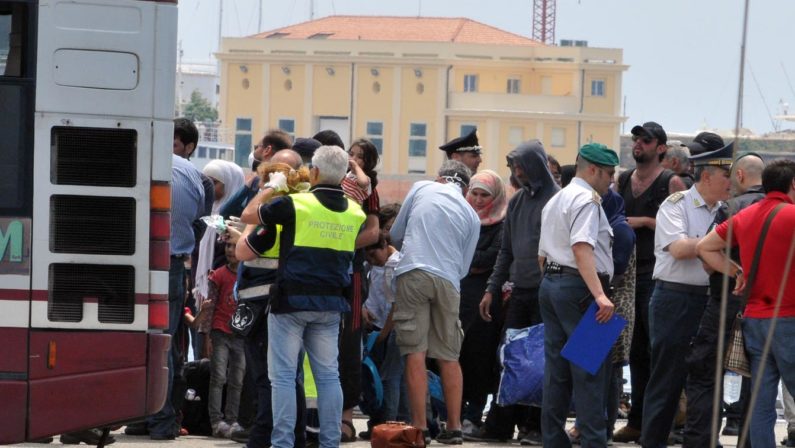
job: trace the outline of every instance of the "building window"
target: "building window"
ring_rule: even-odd
[[[287,133],[294,138],[295,136],[295,120],[283,118],[278,120],[278,128]]]
[[[520,93],[521,86],[520,79],[513,78],[509,78],[507,81],[507,88],[506,90],[508,94],[516,94]]]
[[[552,95],[552,78],[548,76],[542,76],[541,81],[541,94],[544,95]]]
[[[513,126],[509,128],[508,139],[509,144],[513,147],[517,146],[523,142],[523,128],[519,126]]]
[[[383,122],[378,122],[368,121],[366,124],[366,138],[372,142],[376,147],[379,155],[383,154]]]
[[[464,92],[477,92],[478,88],[478,75],[472,74],[464,75]]]
[[[235,163],[242,167],[248,167],[248,156],[252,150],[252,136],[251,132],[252,128],[252,119],[248,118],[236,118],[235,135]],[[210,158],[213,159],[216,157],[212,157],[212,150],[210,150]]]
[[[551,147],[565,147],[566,143],[566,128],[555,128],[553,127],[551,131]]]
[[[426,137],[427,127],[425,123],[411,123],[410,126],[409,149],[409,156],[414,157],[426,157],[427,141]]]
[[[605,80],[600,79],[596,80],[596,79],[591,81],[591,96],[598,97],[605,97]]]

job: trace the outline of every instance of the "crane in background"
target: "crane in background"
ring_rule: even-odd
[[[533,0],[533,16],[532,39],[547,45],[555,45],[556,6],[556,0]]]

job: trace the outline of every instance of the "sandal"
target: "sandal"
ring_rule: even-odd
[[[350,434],[347,434],[344,429],[341,432],[341,440],[340,438],[341,443],[346,443],[355,442],[357,439],[356,434],[356,430],[351,421],[342,420],[341,422],[343,426],[343,428],[346,427],[350,430]]]

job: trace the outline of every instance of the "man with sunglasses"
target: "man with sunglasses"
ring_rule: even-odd
[[[633,153],[637,168],[625,171],[618,177],[617,192],[623,197],[629,224],[636,232],[636,271],[635,320],[630,353],[631,387],[631,408],[628,418],[627,425],[614,433],[614,441],[623,443],[636,442],[640,439],[643,416],[644,396],[650,373],[648,305],[653,287],[652,275],[655,263],[654,248],[654,235],[656,224],[656,215],[661,203],[672,193],[686,189],[685,183],[674,172],[663,167],[662,162],[668,149],[666,132],[660,124],[650,121],[632,128]]]
[[[697,256],[696,245],[709,230],[722,203],[729,198],[731,186],[729,172],[733,157],[733,144],[690,158],[695,166],[696,184],[686,191],[673,193],[661,205],[656,217],[654,252],[656,259],[653,274],[655,282],[648,309],[651,369],[644,402],[641,443],[644,447],[655,448],[667,446],[670,431],[687,375],[686,357],[692,340],[696,333],[709,296],[709,276]]]

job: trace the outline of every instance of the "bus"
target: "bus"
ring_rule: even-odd
[[[172,155],[177,19],[177,0],[0,0],[0,342],[0,444],[15,443],[82,429],[120,424],[157,412],[163,405],[168,383],[168,291],[171,159]]]

